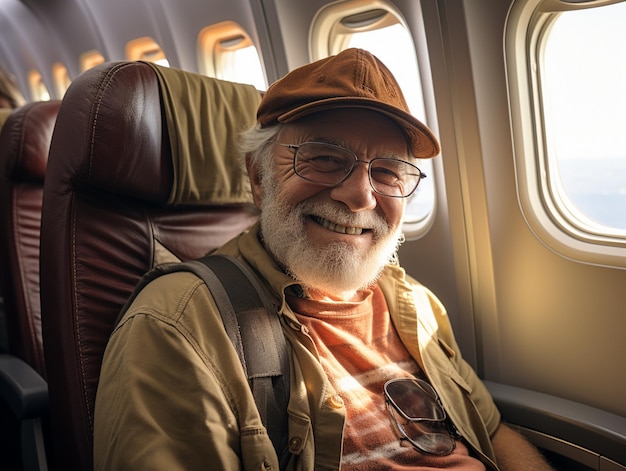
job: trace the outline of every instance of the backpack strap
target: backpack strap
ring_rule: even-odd
[[[283,467],[288,459],[288,432],[287,409],[289,398],[289,362],[286,343],[276,308],[267,298],[266,291],[249,267],[233,257],[222,255],[208,255],[189,263],[202,263],[215,274],[219,274],[218,281],[226,293],[233,307],[234,315],[231,319],[226,319],[232,315],[224,299],[215,299],[221,314],[227,332],[237,351],[252,390],[258,410]],[[212,292],[215,287],[210,279],[207,285]],[[241,349],[237,347],[240,341]]]
[[[269,300],[266,291],[249,267],[233,257],[219,254],[206,256],[191,261],[159,265],[145,275],[140,281],[123,308],[118,319],[124,314],[138,294],[147,284],[156,278],[165,274],[178,271],[191,271],[204,281],[212,295],[220,313],[226,332],[238,355],[252,391],[261,418],[279,458],[281,470],[285,467],[290,457],[288,446],[288,420],[287,409],[289,398],[289,362],[286,343],[276,308]]]

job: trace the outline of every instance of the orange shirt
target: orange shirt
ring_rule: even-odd
[[[485,467],[480,461],[470,456],[468,449],[462,441],[457,441],[457,446],[452,454],[440,457],[419,452],[410,444],[399,439],[400,435],[386,407],[383,392],[383,385],[387,380],[402,377],[419,377],[419,368],[402,343],[391,321],[383,294],[377,286],[371,290],[359,292],[359,300],[352,302],[340,302],[323,299],[288,297],[288,302],[300,321],[308,330],[316,346],[322,365],[335,389],[342,397],[346,406],[346,423],[343,438],[342,470],[364,470],[451,469],[469,471],[484,471]]]

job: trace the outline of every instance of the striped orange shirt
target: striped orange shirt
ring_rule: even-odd
[[[446,456],[435,456],[420,452],[405,441],[400,441],[400,435],[386,407],[382,386],[387,380],[402,377],[419,377],[419,368],[402,343],[391,321],[385,299],[377,285],[374,289],[360,292],[358,300],[353,302],[333,301],[311,292],[308,298],[288,297],[287,301],[299,320],[308,330],[316,346],[322,365],[335,389],[343,398],[346,408],[346,421],[343,439],[342,470],[422,470],[449,469],[469,471],[484,471],[485,467],[480,461],[470,456],[468,448],[459,440],[453,453]]]

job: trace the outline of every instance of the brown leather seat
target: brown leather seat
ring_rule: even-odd
[[[186,260],[195,258],[218,246],[253,223],[256,218],[251,212],[249,202],[223,199],[216,203],[202,195],[190,201],[172,196],[184,176],[173,143],[184,144],[191,134],[184,133],[185,123],[196,123],[211,136],[216,126],[223,127],[222,118],[208,119],[202,112],[213,101],[224,100],[222,96],[185,97],[178,91],[166,91],[154,66],[138,62],[105,63],[79,76],[69,88],[62,103],[53,137],[44,191],[41,252],[42,318],[56,469],[87,470],[92,468],[93,407],[103,352],[121,307],[143,274],[159,262],[174,258]],[[213,81],[206,77],[180,72],[175,79],[181,83]],[[192,142],[189,148],[197,148],[190,157],[204,159],[204,147],[198,147]],[[178,105],[175,123],[168,121],[172,105]],[[253,111],[238,128],[253,123],[255,118]],[[240,155],[217,156],[225,161],[241,159]],[[202,106],[179,106],[187,100]],[[172,130],[171,124],[180,125],[182,129]],[[229,129],[233,136],[240,130]]]
[[[41,330],[41,317],[39,279],[39,242],[43,188],[50,144],[55,122],[61,101],[54,101],[30,103],[14,111],[6,121],[0,136],[0,266],[4,267],[1,273],[9,347],[9,352],[21,358],[45,378],[45,370]]]
[[[39,246],[43,188],[50,144],[60,101],[34,102],[12,111],[6,118],[0,134],[0,251],[1,281],[8,354],[3,354],[0,369],[2,398],[0,454],[5,465],[14,469],[38,461],[31,458],[43,453],[43,429],[47,404],[47,392],[45,386],[45,368],[42,342],[39,273]],[[21,441],[16,431],[21,429],[23,436]],[[10,383],[16,387],[7,387]]]

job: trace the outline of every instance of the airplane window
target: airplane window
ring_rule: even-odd
[[[324,56],[331,55],[350,47],[357,47],[368,50],[379,58],[392,72],[400,84],[412,114],[422,121],[427,122],[422,85],[412,36],[401,17],[390,5],[377,2],[377,9],[358,1],[347,1],[332,4],[319,12],[312,29],[311,42],[314,60]],[[434,217],[435,195],[432,160],[424,159],[417,164],[425,174],[431,177],[423,180],[415,193],[408,200],[404,223],[404,230],[407,238],[416,238],[425,233]]]
[[[626,135],[623,131],[626,127],[626,98],[623,85],[626,81],[626,57],[623,52],[626,36],[623,26],[626,22],[626,2],[607,0],[580,3],[545,0],[515,0],[510,10],[505,33],[505,52],[518,200],[524,219],[535,235],[548,247],[568,259],[605,266],[626,267]]]
[[[50,100],[50,95],[46,86],[40,73],[34,70],[31,70],[28,75],[28,80],[30,87],[32,101],[46,101]]]
[[[55,84],[56,93],[58,98],[61,99],[64,95],[71,82],[67,69],[63,64],[59,63],[55,63],[52,68],[52,74]]]
[[[260,90],[265,90],[267,87],[256,47],[252,45],[242,46],[240,43],[241,39],[237,38],[234,47],[229,45],[230,41],[224,41],[220,42],[216,56],[217,70],[217,78],[228,80],[235,82],[248,83],[254,85]]]
[[[623,51],[626,40],[626,2],[599,7],[560,13],[551,26],[543,42],[543,59],[539,62],[549,178],[552,197],[559,211],[574,225],[584,230],[626,236],[626,118],[626,95],[623,90],[626,79],[626,57]]]
[[[88,51],[82,54],[80,58],[80,67],[81,73],[97,65],[105,62],[105,58],[98,51],[92,50],[93,51]]]
[[[159,44],[149,37],[142,37],[129,41],[126,46],[126,55],[127,59],[132,61],[139,60],[150,62],[169,67],[169,62]]]
[[[257,49],[248,35],[239,25],[231,21],[227,21],[206,27],[200,32],[198,42],[200,62],[199,66],[205,75],[225,80],[253,85],[259,90],[267,90],[267,83]]]

